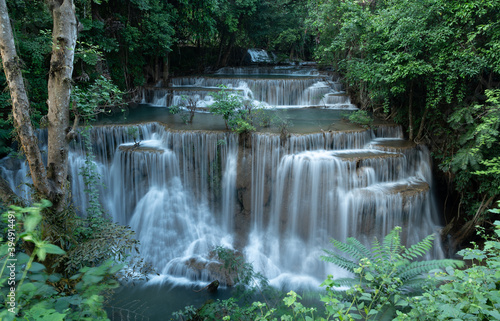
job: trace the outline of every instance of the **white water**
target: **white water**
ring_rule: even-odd
[[[251,67],[235,68],[225,67],[216,72],[215,75],[186,77],[178,77],[171,79],[170,88],[154,88],[144,89],[142,103],[167,107],[181,104],[182,99],[186,97],[194,102],[199,107],[207,107],[213,103],[212,92],[218,90],[218,86],[222,85],[242,96],[243,99],[251,101],[256,105],[268,108],[297,108],[315,106],[336,109],[357,109],[350,101],[349,97],[344,92],[341,84],[329,75],[320,73],[315,69],[310,67],[304,68]]]
[[[164,277],[155,279],[159,282],[167,278],[178,283],[212,281],[209,252],[219,245],[241,250],[246,260],[278,286],[293,287],[317,286],[328,274],[343,276],[345,272],[319,259],[332,237],[341,240],[353,236],[368,244],[375,237],[382,237],[396,225],[403,226],[402,240],[410,245],[439,230],[432,193],[427,188],[432,185],[429,155],[425,148],[394,148],[389,144],[402,133],[399,129],[380,129],[379,134],[387,138],[374,138],[372,131],[334,132],[292,136],[284,142],[276,135],[254,133],[251,138],[251,148],[238,149],[238,135],[230,133],[168,131],[158,123],[137,125],[142,140],[139,147],[133,147],[133,140],[126,126],[95,127],[91,133],[98,171],[106,187],[101,188],[103,205],[114,220],[132,227],[141,243],[141,253]],[[82,145],[77,141],[70,154],[70,163],[73,199],[76,207],[85,212],[87,199],[79,170],[84,161]],[[26,179],[26,167],[5,169],[5,161],[1,171],[13,187]],[[437,240],[436,247],[429,257],[440,258],[444,256]],[[244,196],[243,187],[249,189],[248,196]],[[243,180],[249,174],[248,183]],[[408,188],[415,190],[405,193]]]
[[[248,57],[249,56],[251,64],[252,63],[268,63],[273,62],[274,59],[269,56],[268,52],[262,49],[258,49],[254,48],[252,49],[248,49],[247,52]]]
[[[343,241],[352,235],[368,245],[374,237],[382,237],[396,225],[403,226],[402,240],[408,244],[412,244],[437,231],[439,214],[434,203],[429,152],[424,148],[404,144],[401,127],[380,127],[375,131],[326,132],[291,136],[283,140],[279,135],[253,133],[248,141],[240,141],[236,133],[200,131],[170,131],[158,123],[134,125],[139,130],[141,143],[137,148],[128,126],[101,126],[92,129],[91,138],[97,171],[103,184],[99,188],[102,204],[113,220],[132,227],[140,241],[141,253],[161,275],[155,281],[162,282],[167,279],[180,284],[191,282],[208,282],[216,278],[209,252],[217,246],[233,248],[244,254],[246,260],[271,281],[273,285],[293,288],[316,286],[330,274],[340,277],[346,274],[342,270],[319,259],[332,237]],[[355,108],[343,92],[341,84],[311,68],[226,68],[213,77],[190,77],[174,78],[170,88],[159,87],[144,92],[143,102],[159,106],[178,104],[187,97],[200,106],[209,106],[213,101],[209,93],[221,83],[246,99],[272,107],[319,106],[342,109]],[[78,140],[73,145],[69,156],[72,193],[74,206],[84,216],[89,198],[80,172],[85,161],[83,143]],[[22,161],[7,158],[0,162],[0,173],[20,196],[29,198],[27,167]],[[436,241],[434,251],[428,257],[443,258],[440,242]],[[45,132],[40,132],[39,142],[46,142]]]

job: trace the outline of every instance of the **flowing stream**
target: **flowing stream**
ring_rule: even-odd
[[[304,126],[288,136],[262,131],[240,138],[236,133],[219,130],[220,125],[204,130],[179,130],[154,117],[154,121],[141,119],[139,123],[95,126],[91,132],[97,168],[102,180],[101,201],[113,220],[131,226],[140,241],[141,253],[161,275],[152,279],[152,284],[167,282],[178,284],[205,284],[219,277],[213,268],[215,263],[209,254],[217,245],[240,251],[248,261],[277,287],[294,288],[317,287],[330,273],[340,277],[346,274],[340,269],[319,259],[331,238],[342,240],[352,236],[367,244],[375,237],[382,237],[395,226],[403,226],[402,238],[405,243],[412,244],[439,230],[439,212],[436,207],[432,189],[431,161],[427,149],[404,141],[401,128],[394,126],[380,126],[376,129],[353,128],[342,130]],[[210,105],[210,92],[220,83],[268,108],[289,109],[288,115],[318,115],[315,121],[319,124],[332,115],[340,123],[337,110],[355,109],[334,79],[311,69],[272,69],[268,68],[227,68],[212,76],[174,78],[169,88],[154,87],[144,91],[142,103],[167,108],[183,95],[191,95],[199,106]],[[88,201],[80,171],[84,161],[84,146],[77,140],[70,153],[70,172],[73,200],[77,209],[84,215]],[[19,194],[26,196],[28,191],[19,184],[29,182],[26,165],[12,158],[1,160],[1,173]],[[443,258],[443,252],[438,239],[429,258]],[[135,147],[129,126],[138,128],[141,143]],[[152,108],[170,118],[167,109]],[[301,109],[312,106],[316,109]]]

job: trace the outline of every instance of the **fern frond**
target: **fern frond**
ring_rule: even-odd
[[[352,273],[354,273],[354,269],[358,268],[359,267],[357,263],[338,254],[334,252],[326,250],[323,250],[329,255],[327,256],[321,256],[321,259],[327,262],[333,263],[334,264]]]
[[[396,227],[393,229],[394,233],[391,244],[390,245],[390,255],[393,259],[400,254],[401,250],[403,247],[401,243],[401,239],[400,234],[401,229],[400,227]]]
[[[434,239],[434,235],[430,235],[425,238],[419,242],[405,249],[405,250],[402,254],[403,257],[410,260],[422,256],[432,248]]]
[[[412,279],[405,281],[404,285],[402,288],[402,292],[406,294],[411,293],[422,291],[423,288],[428,284],[432,282],[436,282],[436,279],[433,279],[422,276],[423,277],[416,277]]]
[[[464,264],[464,262],[459,260],[445,259],[440,260],[434,260],[413,262],[407,267],[399,273],[399,278],[404,282],[411,279],[435,269],[443,269],[449,266],[452,267],[462,267]]]
[[[384,238],[378,252],[374,257],[384,260],[390,260],[394,256],[399,253],[399,249],[401,248],[400,236],[399,236],[401,228],[397,226],[387,234]],[[379,244],[378,240],[374,240],[373,244]]]
[[[354,259],[353,261],[358,261],[366,257],[367,253],[371,252],[361,243],[354,238],[347,238],[346,243],[341,242],[337,240],[333,239],[330,241],[333,245],[336,248]]]
[[[358,284],[359,284],[359,280],[352,278],[340,278],[334,280],[338,287],[345,287],[350,288]],[[337,290],[340,291],[342,290]]]
[[[363,258],[373,259],[373,255],[369,248],[368,248],[355,238],[348,238],[346,242],[347,243],[353,246],[353,250],[358,251],[358,261]]]
[[[380,243],[376,237],[372,242],[372,244],[371,249],[373,258],[380,258],[383,254],[383,249]]]

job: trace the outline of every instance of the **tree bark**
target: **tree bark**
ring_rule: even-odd
[[[14,121],[19,139],[23,150],[28,162],[35,190],[39,194],[48,196],[50,191],[45,168],[38,145],[37,139],[31,122],[29,109],[29,102],[25,88],[20,66],[20,60],[17,55],[12,30],[5,0],[0,0],[0,50],[4,69],[12,100],[12,109]]]
[[[221,66],[219,67],[223,67],[227,66],[228,62],[233,46],[235,42],[235,38],[236,36],[234,32],[232,33],[231,33],[228,46],[225,52],[221,62]]]
[[[421,121],[418,133],[415,140],[417,141],[415,142],[420,142],[422,139],[425,122],[429,109],[429,107],[426,107],[426,108],[423,115],[421,119]]]
[[[159,56],[156,54],[154,58],[154,81],[155,85],[157,84],[160,79],[160,67]]]
[[[71,90],[71,81],[77,35],[77,22],[73,0],[57,0],[47,1],[53,17],[52,55],[50,65],[48,89],[48,171],[44,166],[35,133],[31,123],[29,111],[29,102],[22,77],[19,58],[16,52],[14,39],[5,0],[0,0],[0,48],[4,69],[12,98],[13,114],[20,141],[29,165],[34,187],[39,197],[47,198],[54,203],[54,211],[59,212],[64,208],[66,190],[68,185],[67,178],[68,156],[68,143],[67,134],[70,128],[69,123],[69,106]]]
[[[170,60],[169,62],[169,53],[167,53],[167,54],[163,59],[163,82],[165,87],[169,86],[168,85],[169,73]]]
[[[414,136],[413,121],[413,110],[412,106],[413,100],[413,80],[410,85],[409,104],[408,108],[409,122],[409,140],[412,141],[413,141]]]
[[[77,31],[77,22],[73,0],[53,0],[48,4],[52,10],[53,21],[52,46],[52,54],[50,66],[48,85],[48,168],[47,174],[48,178],[53,184],[53,194],[50,198],[54,204],[57,212],[64,205],[66,192],[68,185],[67,177],[68,167],[68,157],[69,143],[67,139],[67,134],[70,129],[69,107],[72,83],[72,78],[74,58],[74,52],[76,47]]]

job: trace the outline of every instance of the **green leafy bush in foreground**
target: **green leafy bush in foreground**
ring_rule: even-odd
[[[68,279],[75,283],[74,292],[61,284],[62,275],[55,273],[51,273],[43,263],[48,255],[66,255],[65,251],[57,246],[42,240],[39,227],[42,218],[41,211],[51,205],[47,200],[26,208],[11,206],[9,212],[3,215],[8,225],[5,235],[7,240],[1,240],[0,253],[0,320],[48,320],[52,321],[63,320],[108,320],[106,313],[103,308],[104,300],[102,293],[118,286],[119,284],[111,277],[123,267],[109,260],[96,267],[85,267]],[[21,239],[31,250],[29,255],[20,250]]]
[[[326,251],[328,255],[321,258],[324,260],[333,263],[354,274],[355,277],[333,280],[331,275],[321,284],[326,287],[327,295],[322,297],[328,312],[341,319],[353,313],[359,314],[360,318],[367,320],[372,319],[392,319],[396,314],[396,310],[407,305],[404,298],[419,293],[423,287],[434,283],[435,279],[428,277],[430,271],[445,268],[463,266],[463,261],[445,259],[441,260],[417,260],[432,248],[434,237],[433,235],[428,236],[423,240],[407,248],[401,244],[400,234],[401,228],[396,226],[381,242],[375,239],[369,249],[354,238],[348,238],[346,243],[335,240],[330,241],[336,249],[342,252]],[[335,288],[339,286],[348,286],[342,298]]]
[[[437,288],[433,287],[427,287],[422,295],[406,299],[411,309],[408,313],[398,312],[397,320],[500,320],[500,220],[495,221],[495,234],[493,238],[487,239],[482,250],[475,245],[459,252],[466,260],[472,260],[472,266],[463,270],[447,268],[445,272],[436,275],[436,279],[444,283]],[[498,214],[500,210],[493,210],[492,212]]]

